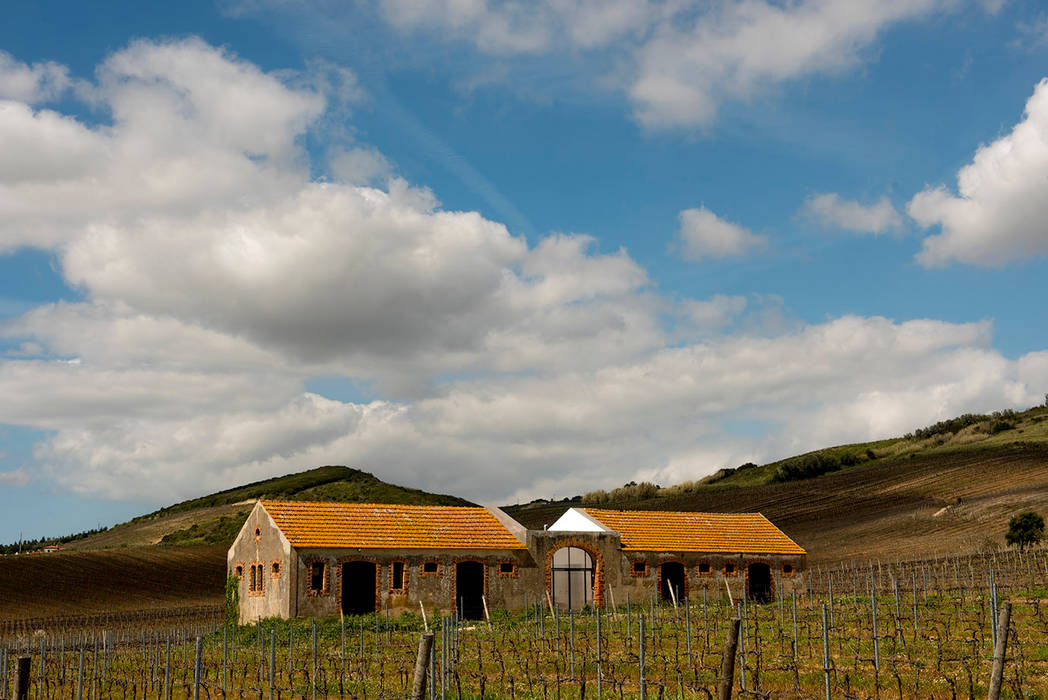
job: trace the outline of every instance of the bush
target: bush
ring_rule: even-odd
[[[1035,545],[1044,537],[1045,525],[1043,517],[1033,511],[1026,511],[1011,518],[1006,536],[1006,541],[1009,546],[1018,545],[1021,552],[1026,546]]]
[[[841,469],[841,461],[832,455],[818,453],[799,456],[785,461],[777,468],[772,480],[776,482],[785,482],[814,477]]]

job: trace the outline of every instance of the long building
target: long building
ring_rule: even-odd
[[[239,578],[241,619],[364,614],[387,609],[392,615],[406,609],[445,612],[456,610],[464,618],[481,618],[492,609],[517,609],[536,602],[566,610],[591,606],[622,605],[628,597],[641,601],[652,595],[676,602],[699,594],[702,588],[724,590],[760,603],[773,600],[777,590],[796,587],[804,572],[806,552],[759,513],[745,514],[569,509],[547,530],[529,530],[498,508],[269,501],[257,502],[228,553],[228,573]]]

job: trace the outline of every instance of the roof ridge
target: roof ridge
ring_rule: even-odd
[[[262,504],[281,505],[316,505],[346,507],[362,507],[366,506],[412,508],[453,509],[487,510],[482,506],[446,505],[440,504],[398,504],[371,502],[318,501],[306,500],[286,500],[258,499]]]
[[[692,515],[741,516],[749,516],[758,515],[767,519],[760,511],[734,512],[730,513],[710,511],[678,511],[635,509],[629,510],[597,508],[587,506],[581,509],[585,511],[597,511],[609,513],[643,513],[665,515]]]

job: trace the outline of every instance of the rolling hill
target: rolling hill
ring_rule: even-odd
[[[1048,407],[1039,407],[1020,413],[1002,412],[985,416],[963,416],[928,427],[901,438],[832,447],[764,465],[750,465],[722,470],[707,479],[665,488],[649,486],[646,498],[629,497],[639,490],[633,486],[609,493],[596,492],[562,502],[536,502],[506,507],[507,512],[529,527],[540,528],[553,522],[569,506],[722,512],[761,511],[808,550],[813,563],[850,559],[888,558],[1001,547],[1009,518],[1024,509],[1048,512]],[[797,477],[807,464],[829,469],[819,476]]]
[[[697,481],[663,488],[646,483],[554,502],[542,501],[504,507],[526,526],[541,529],[570,507],[591,505],[609,508],[725,512],[761,511],[809,551],[809,564],[822,565],[837,561],[899,558],[1002,547],[1008,518],[1025,509],[1048,513],[1048,406],[1027,411],[961,416],[894,439],[826,448],[764,465],[747,464]],[[250,484],[176,504],[73,542],[62,553],[0,559],[0,620],[54,614],[220,604],[225,570],[224,554],[256,498],[460,505],[472,505],[464,499],[395,486],[354,468],[327,466]],[[193,583],[181,593],[162,584],[175,575]],[[77,571],[100,571],[84,580],[71,573]],[[156,582],[144,570],[157,573]]]

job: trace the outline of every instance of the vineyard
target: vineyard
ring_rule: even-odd
[[[734,685],[738,697],[825,698],[827,681],[833,698],[985,698],[995,638],[1006,633],[996,628],[996,610],[1007,601],[1012,604],[1003,697],[1048,698],[1048,551],[1040,551],[871,564],[810,572],[793,592],[764,605],[729,599],[727,592],[697,591],[679,604],[627,600],[616,609],[558,613],[539,600],[520,612],[493,611],[490,621],[465,621],[411,613],[321,620],[263,620],[251,625],[226,628],[216,610],[190,624],[171,625],[170,619],[129,618],[107,626],[56,631],[43,622],[38,630],[4,628],[0,648],[0,697],[12,697],[14,658],[31,656],[30,698],[386,698],[408,696],[420,634],[426,627],[437,632],[427,692],[430,698],[488,697],[553,699],[646,697],[653,698],[715,697],[730,618],[741,618]]]

